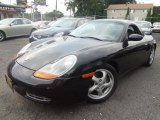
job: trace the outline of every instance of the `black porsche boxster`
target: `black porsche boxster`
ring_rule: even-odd
[[[139,66],[143,65],[147,66],[151,66],[154,60],[156,47],[156,42],[152,36],[148,36],[144,35],[135,23],[129,21],[119,20],[104,20],[96,20],[86,24],[82,26],[70,33],[64,42],[54,42],[57,40],[51,40],[40,43],[33,42],[24,47],[17,55],[17,57],[9,64],[6,77],[6,81],[11,88],[19,93],[23,96],[29,99],[34,101],[46,103],[58,100],[64,100],[64,101],[68,98],[86,98],[90,102],[96,103],[103,102],[111,96],[115,90],[117,85],[117,80],[120,76],[129,71]]]

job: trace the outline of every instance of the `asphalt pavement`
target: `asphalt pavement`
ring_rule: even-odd
[[[50,105],[35,103],[26,99],[22,97],[16,93],[12,93],[12,92],[7,85],[5,81],[4,76],[6,72],[6,68],[9,62],[24,45],[28,43],[28,38],[26,37],[16,38],[10,39],[0,43],[0,120],[160,120],[160,33],[153,34],[158,44],[156,53],[156,57],[153,65],[149,68],[141,67],[129,73],[124,77],[119,80],[119,84],[117,89],[111,98],[105,102],[100,104],[89,104],[84,101],[72,104],[56,104]]]

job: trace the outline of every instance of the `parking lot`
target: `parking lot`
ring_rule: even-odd
[[[28,38],[24,37],[9,39],[5,41],[0,43],[0,120],[67,120],[65,119],[72,120],[159,120],[160,118],[160,33],[154,33],[153,35],[157,41],[158,45],[157,47],[156,58],[153,65],[149,68],[141,67],[129,73],[119,81],[119,84],[117,90],[111,98],[105,102],[100,104],[89,104],[84,101],[82,102],[71,104],[61,104],[45,105],[37,103],[30,101],[11,91],[5,82],[4,76],[6,72],[6,68],[9,62],[24,45],[28,43]]]

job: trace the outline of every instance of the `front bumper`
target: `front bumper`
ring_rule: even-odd
[[[160,32],[160,27],[158,28],[153,28],[152,31],[155,32]]]
[[[22,66],[15,62],[13,62],[9,65],[7,75],[12,81],[13,87],[14,90],[23,96],[33,101],[41,102],[42,103],[46,103],[54,101],[60,101],[73,100],[82,99],[86,97],[88,89],[90,83],[90,79],[81,79],[80,77],[66,78],[60,78],[52,80],[44,80],[37,78],[34,77],[33,74],[35,71],[29,69]]]
[[[30,35],[29,40],[30,43],[38,40],[38,39],[35,38],[31,36]]]

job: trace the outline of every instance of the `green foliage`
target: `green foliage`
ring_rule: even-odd
[[[45,14],[46,19],[48,20],[52,20],[58,18],[60,18],[64,16],[62,12],[54,10],[51,12],[49,12]]]
[[[74,0],[70,1],[67,5],[67,9],[69,10],[70,8],[73,12],[75,16],[91,16],[95,15],[104,16],[106,15],[106,11],[105,10],[107,7],[106,8],[107,0]]]
[[[109,0],[109,4],[126,4],[128,2],[132,3],[136,3],[136,0]]]
[[[149,21],[150,21],[150,23],[152,18],[151,9],[149,9],[147,15],[146,19],[144,20]]]
[[[102,16],[106,16],[106,10],[105,10],[109,5],[110,4],[126,4],[128,2],[132,3],[136,3],[136,0],[70,0],[70,2],[66,4],[67,6],[67,10],[72,10],[72,12],[73,12],[75,16],[95,16],[93,15]]]
[[[149,21],[152,23],[156,22],[160,22],[160,11],[159,10],[154,8],[153,13],[153,15],[151,9],[149,10],[148,11],[146,19],[144,20]]]

